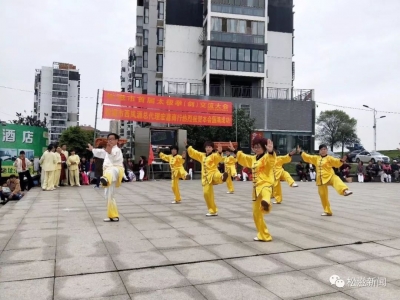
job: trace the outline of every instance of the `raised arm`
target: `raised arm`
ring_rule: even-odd
[[[340,168],[343,164],[345,162],[341,159],[336,158],[331,156],[329,156],[329,161],[332,167],[336,168]]]
[[[244,154],[242,151],[233,152],[237,155],[237,162],[244,167],[252,168],[253,164],[253,156]]]
[[[224,162],[224,157],[222,155],[222,147],[219,143],[218,145],[218,149],[217,147],[218,152],[215,152],[213,155],[214,163],[218,164],[222,162],[223,160]]]
[[[192,148],[192,146],[189,146],[187,149],[188,153],[190,157],[197,161],[202,162],[202,161],[204,154]]]
[[[159,152],[159,157],[164,161],[169,162],[171,158],[171,155],[167,155],[161,152]]]

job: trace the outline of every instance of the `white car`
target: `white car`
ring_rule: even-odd
[[[363,151],[362,152],[356,155],[355,160],[358,163],[360,161],[364,162],[362,163],[367,163],[370,161],[374,163],[379,161],[386,162],[390,162],[390,158],[378,152],[372,151],[373,152]]]

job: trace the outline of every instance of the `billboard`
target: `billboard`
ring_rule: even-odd
[[[103,91],[103,118],[145,122],[208,126],[232,126],[232,103],[228,102],[207,100],[199,100],[184,98],[170,97],[107,91]]]
[[[2,168],[1,173],[1,177],[7,177],[13,174],[17,174],[15,167],[13,166],[14,162],[19,155],[19,151],[25,151],[26,157],[37,165],[40,157],[47,148],[48,142],[48,129],[40,127],[27,126],[15,124],[7,124],[4,126],[0,126],[0,156]],[[32,174],[35,173],[33,166],[30,170]]]

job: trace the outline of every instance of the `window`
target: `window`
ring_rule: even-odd
[[[149,23],[149,8],[145,8],[144,11],[144,23],[147,24]]]
[[[126,72],[126,68],[124,67],[122,67],[121,70],[121,72]]]
[[[164,20],[164,2],[160,1],[158,1],[158,7],[157,5],[158,13],[158,19],[160,19]]]
[[[216,12],[230,14],[235,14],[255,16],[264,17],[265,15],[265,0],[211,0],[211,11]]]
[[[222,47],[217,47],[211,46],[210,57],[210,69],[223,70],[230,71],[251,72],[264,73],[264,51],[260,50],[242,49]]]
[[[148,68],[148,52],[143,52],[143,68]]]
[[[143,46],[143,37],[141,36],[136,36],[136,46]]]
[[[137,26],[143,26],[143,17],[141,16],[137,16]]]
[[[141,68],[143,65],[143,60],[141,56],[137,56],[136,59],[136,67],[137,67]]]
[[[157,72],[163,72],[163,54],[157,54]]]
[[[143,80],[136,78],[135,79],[135,87],[137,88],[141,88],[141,81]]]
[[[148,75],[149,74],[145,73],[143,75],[143,90],[147,90],[148,79]]]
[[[156,95],[160,95],[164,94],[162,92],[162,81],[156,81]]]
[[[244,34],[259,35],[265,35],[264,27],[265,23],[263,22],[247,20],[231,19],[224,18],[212,17],[212,26],[211,31],[224,32]]]
[[[144,46],[148,45],[148,42],[149,30],[144,30],[143,33],[144,42],[143,44]]]
[[[164,29],[162,28],[157,28],[157,45],[159,46],[163,46],[164,33]]]

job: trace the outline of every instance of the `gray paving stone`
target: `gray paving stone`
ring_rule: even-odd
[[[297,250],[301,250],[301,248],[295,246],[277,239],[275,239],[271,242],[267,242],[269,243],[263,242],[258,242],[254,241],[250,242],[247,242],[243,243],[263,253],[268,254],[287,252],[295,251]]]
[[[102,297],[90,298],[90,300],[129,300],[132,298],[127,294],[123,295],[113,296],[106,297]]]
[[[371,260],[367,260],[358,262],[355,262],[344,264],[349,267],[371,275],[374,276],[386,277],[387,281],[391,281],[400,279],[400,265],[383,259],[375,259]]]
[[[121,295],[128,294],[118,273],[105,273],[103,274],[94,274],[78,276],[59,277],[55,279],[54,292],[54,299],[56,300],[83,299],[99,297],[103,297]]]
[[[56,276],[61,276],[83,274],[96,273],[113,271],[117,270],[113,262],[113,261],[109,255],[105,255],[103,256],[98,256],[92,257],[84,256],[80,256],[69,258],[58,258],[56,264]]]
[[[191,247],[198,246],[200,245],[191,239],[186,237],[170,237],[172,238],[152,239],[149,241],[158,249],[169,249],[174,248],[174,249],[178,248]]]
[[[56,237],[51,237],[47,238],[41,238],[19,239],[10,239],[5,249],[6,250],[17,250],[21,249],[38,248],[55,247],[56,245]]]
[[[50,278],[45,279],[39,279],[22,281],[6,282],[0,282],[0,300],[20,299],[27,300],[53,300],[53,289],[54,279]]]
[[[133,253],[125,252],[120,254],[112,255],[111,256],[118,270],[134,269],[139,268],[152,267],[165,265],[171,263],[161,252],[157,251],[145,251],[147,252]]]
[[[318,281],[298,271],[293,271],[295,272],[290,272],[256,277],[252,278],[261,285],[279,297],[283,299],[296,299],[326,294],[328,293],[335,292],[335,290],[329,286]]]
[[[345,246],[341,246],[343,247],[334,247],[311,250],[309,251],[320,256],[335,262],[342,263],[372,259],[373,257],[366,254],[362,252],[359,252]]]
[[[295,269],[305,269],[336,264],[336,262],[326,259],[311,252],[307,251],[295,251],[297,252],[292,252],[279,254],[275,254],[271,255],[271,257]]]
[[[356,251],[358,251],[372,256],[379,257],[393,256],[400,255],[400,250],[389,247],[383,245],[372,243],[363,243],[365,244],[356,245],[352,245],[346,246]]]
[[[208,250],[203,247],[192,247],[190,248],[171,249],[165,250],[161,250],[161,253],[172,263],[186,263],[200,261],[214,260],[219,258],[217,256]]]
[[[160,230],[151,230],[141,231],[141,232],[146,238],[151,239],[170,238],[181,237],[185,237],[181,232],[175,229],[162,229]]]
[[[400,251],[400,239],[391,239],[393,240],[377,241],[375,242],[379,244],[381,244],[392,248],[399,249]]]
[[[131,298],[135,300],[206,300],[194,287],[183,287],[181,288],[167,289],[135,294],[131,294]]]
[[[192,239],[201,245],[215,245],[233,243],[238,243],[239,241],[225,234],[224,234],[218,233],[220,234],[202,235],[193,236]]]
[[[231,280],[238,279],[245,277],[244,275],[232,267],[228,264],[222,261],[217,261],[213,262],[204,262],[191,264],[179,265],[175,267],[194,285],[210,283],[214,282]]]
[[[124,239],[126,240],[121,240],[107,241],[103,241],[107,249],[110,254],[119,254],[133,252],[133,253],[138,252],[144,252],[149,251],[156,250],[156,248],[150,241],[146,240]]]
[[[20,263],[6,264],[1,265],[0,270],[0,282],[9,281],[23,280],[32,279],[38,279],[48,277],[54,277],[54,260],[47,260],[45,261],[36,261]]]
[[[261,254],[261,252],[242,243],[231,243],[227,244],[206,246],[204,247],[220,257],[224,259],[241,257],[250,256]]]
[[[170,288],[179,287],[190,286],[190,282],[181,274],[180,274],[176,268],[172,267],[162,267],[156,268],[143,270],[129,271],[120,272],[121,277],[129,293],[136,293]]]
[[[55,259],[55,247],[48,247],[46,248],[23,249],[21,250],[13,250],[3,251],[0,255],[0,264],[7,263],[13,263],[29,261],[50,260]]]
[[[340,292],[336,292],[336,293],[327,294],[313,297],[301,298],[304,300],[353,300],[354,298],[349,296],[345,294]]]
[[[344,293],[356,299],[365,300],[374,300],[378,299],[391,300],[396,300],[400,299],[400,287],[391,284],[387,284],[387,286],[373,287],[365,287],[344,291]]]
[[[192,237],[202,235],[208,235],[217,234],[218,232],[217,230],[207,227],[203,226],[201,227],[193,227],[181,228],[180,231],[182,232],[186,235],[190,237]]]
[[[268,256],[255,256],[253,257],[249,257],[237,259],[230,259],[226,261],[234,267],[247,276],[251,277],[264,275],[285,272],[292,271],[292,268]]]
[[[246,299],[269,300],[275,300],[279,299],[278,297],[256,283],[252,280],[247,278],[235,280],[222,282],[220,282],[202,285],[197,285],[196,288],[209,300],[241,300]]]
[[[100,256],[108,254],[107,248],[105,246],[103,242],[91,243],[87,243],[87,244],[79,242],[79,243],[70,242],[68,244],[58,247],[56,253],[57,258],[67,258],[83,256]]]

